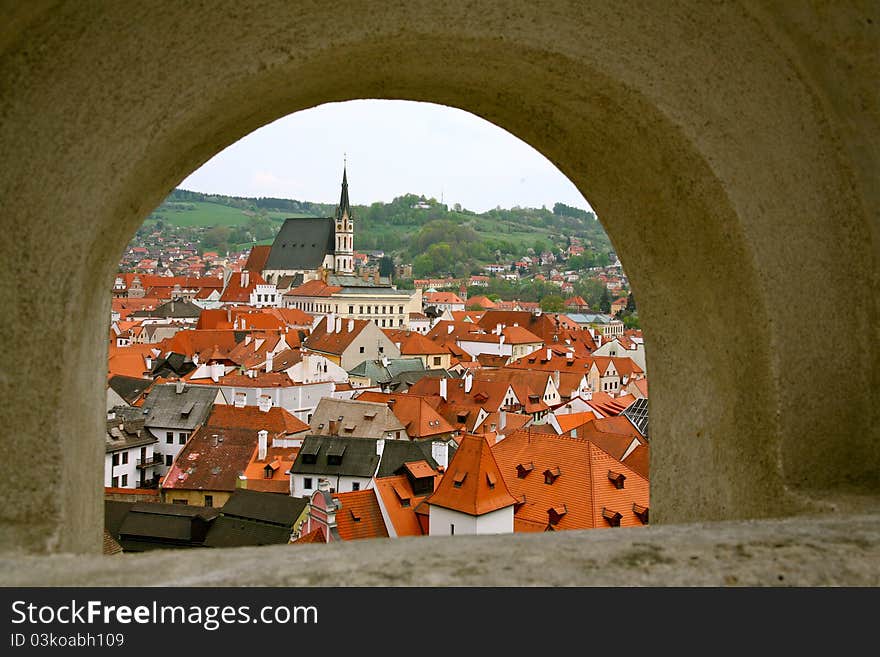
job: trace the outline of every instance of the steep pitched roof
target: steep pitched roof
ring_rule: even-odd
[[[634,503],[644,507],[649,507],[649,487],[648,480],[589,441],[546,433],[520,431],[497,443],[492,450],[511,493],[519,502],[515,512],[515,529],[518,520],[541,525],[546,529],[586,529],[610,526],[603,516],[603,509],[621,514],[620,526],[640,526],[644,524],[632,509]],[[624,475],[623,488],[618,489],[610,478],[611,473]]]
[[[371,391],[366,391],[356,398],[360,401],[367,401],[386,404],[405,428],[408,436],[413,439],[425,439],[430,437],[455,431],[454,427],[450,424],[422,397],[416,395],[395,393],[383,393]]]
[[[327,332],[328,317],[323,317],[314,328],[303,345],[310,350],[337,355],[342,355],[360,333],[371,324],[370,320],[346,319],[341,322],[341,331]]]
[[[389,521],[393,527],[395,533],[398,537],[409,536],[420,536],[425,534],[422,523],[418,519],[416,508],[428,495],[416,495],[413,491],[409,478],[405,475],[395,475],[375,479],[375,490],[381,506],[384,510],[386,515],[386,526]]]
[[[142,406],[145,413],[145,427],[191,430],[204,423],[212,408],[219,389],[211,386],[172,383],[153,386]]]
[[[373,538],[387,538],[388,534],[374,489],[355,491],[334,494],[333,497],[339,505],[336,511],[336,520],[339,536],[344,540],[355,540]]]
[[[354,400],[334,399],[325,396],[319,402],[313,413],[310,425],[314,434],[329,435],[352,436],[377,439],[385,437],[386,432],[405,432],[405,427],[385,403],[363,401],[359,398]]]
[[[307,217],[305,218],[287,218],[275,238],[264,266],[263,270],[314,270],[321,266],[325,255],[335,253],[335,223],[332,217]]]
[[[271,245],[254,245],[251,249],[246,262],[243,268],[248,271],[261,272],[265,269],[265,265],[268,259],[271,249]]]
[[[432,495],[427,498],[427,503],[475,516],[481,515],[510,506],[516,503],[505,482],[486,437],[467,434],[460,441],[458,449],[441,481]]]
[[[234,491],[237,487],[239,475],[244,472],[257,444],[257,432],[252,430],[200,427],[190,438],[178,455],[162,482],[162,489],[194,490]]]

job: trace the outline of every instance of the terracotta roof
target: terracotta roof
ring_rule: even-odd
[[[559,414],[555,416],[562,432],[567,433],[591,421],[596,419],[595,413],[588,411],[584,412],[564,414]]]
[[[420,536],[426,534],[425,528],[419,520],[416,508],[427,497],[426,495],[416,496],[412,489],[409,478],[404,474],[375,479],[375,489],[390,522],[397,536]],[[432,474],[437,475],[432,470]]]
[[[401,355],[425,355],[444,354],[449,352],[432,340],[419,333],[413,332],[401,339],[388,336],[394,342],[400,342],[400,351]]]
[[[200,427],[192,435],[180,452],[162,482],[162,489],[193,490],[234,491],[237,486],[239,473],[244,472],[257,445],[257,432],[252,430]]]
[[[263,460],[258,458],[258,447],[254,448],[251,458],[246,467],[244,474],[247,480],[247,489],[262,492],[271,492],[289,495],[290,487],[290,477],[288,473],[294,462],[299,451],[299,447],[289,447],[283,448],[268,446],[266,456]]]
[[[324,281],[320,279],[313,279],[285,293],[284,297],[295,296],[318,297],[328,297],[342,290],[342,287],[329,285]]]
[[[449,304],[465,304],[464,300],[454,293],[450,292],[423,292],[423,302],[429,305],[438,303]]]
[[[245,286],[241,285],[242,274],[240,272],[232,275],[229,279],[226,287],[221,295],[220,300],[226,303],[235,303],[233,302],[246,303],[249,301],[251,292],[255,289],[257,285],[266,285],[266,282],[258,272],[254,271],[248,271],[247,279],[249,283]]]
[[[314,328],[306,341],[305,346],[310,350],[339,355],[343,353],[370,322],[370,320],[350,319],[343,319],[341,323],[341,331],[329,333],[327,331],[327,318],[323,317]],[[348,326],[352,326],[352,331],[348,330]]]
[[[272,247],[269,245],[254,245],[251,249],[243,269],[253,272],[261,272],[265,269],[265,265]]]
[[[516,501],[507,488],[489,443],[484,437],[466,433],[460,440],[458,448],[435,492],[426,500],[429,504],[439,506],[475,516],[481,515],[513,505]]]
[[[206,426],[235,429],[246,429],[254,431],[265,430],[269,432],[270,436],[281,434],[286,435],[309,431],[309,425],[281,407],[273,407],[266,411],[262,411],[258,406],[235,407],[237,406],[215,404],[205,423]]]
[[[484,309],[493,309],[497,305],[490,299],[483,295],[478,295],[467,299],[466,304],[467,307],[471,307],[478,306]],[[488,277],[472,277],[472,280],[488,280]]]
[[[621,526],[642,526],[642,522],[632,510],[633,503],[649,507],[649,485],[647,479],[591,442],[553,434],[520,431],[497,443],[492,450],[510,491],[520,501],[515,510],[515,530],[519,525],[516,520],[539,524],[549,529],[584,529],[610,526],[601,514],[604,507],[621,513]],[[618,489],[608,476],[609,470],[625,476],[624,488]],[[551,525],[550,510],[564,506],[566,512]],[[521,477],[516,468],[527,463],[532,468]],[[558,475],[547,477],[545,473],[558,471]]]
[[[371,391],[366,391],[357,397],[357,401],[365,401],[383,403],[387,404],[395,416],[405,428],[408,436],[413,439],[424,438],[451,432],[456,430],[425,398],[411,393],[383,393]]]
[[[339,502],[340,506],[336,512],[336,521],[339,534],[343,540],[352,540],[388,537],[389,535],[384,522],[375,492],[372,488],[366,490],[354,491],[334,494],[333,498]]]
[[[321,527],[317,526],[313,531],[300,537],[293,542],[293,544],[307,544],[318,543],[323,544],[327,542]]]

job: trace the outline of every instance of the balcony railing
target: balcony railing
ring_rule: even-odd
[[[145,459],[137,459],[136,466],[138,468],[145,468],[150,467],[154,465],[162,465],[164,462],[163,456],[160,454],[155,454],[152,456],[148,457]]]

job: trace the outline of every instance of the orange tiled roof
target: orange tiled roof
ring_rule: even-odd
[[[426,495],[416,496],[412,489],[409,478],[404,474],[375,479],[376,492],[398,537],[407,536],[420,536],[427,533],[418,518],[416,508],[427,497]],[[439,475],[431,471],[439,479]]]
[[[320,279],[314,279],[304,283],[297,287],[285,293],[284,297],[292,296],[301,297],[299,296],[312,297],[329,297],[343,289],[338,286],[333,286],[329,285],[324,281]]]
[[[264,412],[257,406],[238,407],[231,405],[214,404],[211,413],[205,422],[206,426],[211,426],[223,428],[231,428],[250,429],[254,431],[265,430],[271,435],[300,433],[309,430],[309,425],[281,407],[273,407]]]
[[[343,540],[352,540],[387,537],[389,536],[381,512],[374,489],[338,493],[334,494],[333,498],[337,500],[341,506],[336,512],[336,521],[339,534]]]
[[[464,300],[454,293],[450,292],[425,292],[423,295],[423,299],[426,304],[434,304],[438,303],[449,304],[465,304]]]
[[[343,319],[341,323],[341,331],[329,333],[327,331],[327,318],[323,317],[311,333],[305,345],[309,350],[338,355],[342,354],[350,345],[360,333],[369,324],[371,320],[349,319]],[[352,326],[352,331],[348,330],[348,326]]]
[[[318,543],[323,544],[327,542],[320,524],[314,530],[300,537],[292,542],[295,544],[309,544]]]
[[[610,527],[602,514],[604,508],[621,514],[620,526],[639,526],[643,524],[632,508],[634,503],[649,507],[649,485],[647,479],[591,442],[552,434],[520,431],[497,443],[492,450],[501,471],[513,496],[519,501],[515,510],[515,528],[525,521],[551,529],[582,529]],[[618,489],[609,477],[609,472],[624,474],[623,488]],[[564,512],[555,516],[550,514],[551,509]]]
[[[269,446],[267,450],[266,459],[258,460],[258,447],[254,448],[253,454],[244,471],[248,489],[263,492],[270,492],[290,495],[290,477],[288,473],[295,460],[300,448],[293,447],[283,448]],[[270,477],[266,477],[267,467],[269,466]]]
[[[516,501],[510,492],[503,478],[489,443],[485,437],[466,433],[461,439],[459,446],[436,490],[427,500],[429,504],[439,506],[475,516],[481,515],[513,505]]]
[[[368,401],[388,404],[393,414],[406,429],[407,434],[411,439],[422,438],[453,432],[455,428],[428,403],[425,398],[415,394],[407,393],[384,393],[372,391],[365,391],[357,397],[357,401]]]
[[[556,419],[563,433],[567,433],[574,429],[578,428],[591,421],[596,419],[595,413],[588,411],[584,412],[563,414],[556,415]]]
[[[251,249],[243,269],[254,272],[262,272],[268,259],[271,249],[271,245],[254,245]]]

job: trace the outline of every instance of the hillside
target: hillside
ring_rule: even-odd
[[[518,258],[528,254],[564,250],[575,237],[585,246],[583,265],[602,264],[613,249],[603,229],[593,213],[557,203],[552,210],[531,208],[496,209],[477,214],[457,206],[451,208],[434,200],[408,193],[388,203],[377,202],[367,206],[352,205],[356,220],[355,247],[358,252],[382,251],[399,262],[412,264],[415,277],[448,274],[459,276],[478,270],[484,264]],[[145,224],[201,228],[198,238],[201,249],[240,250],[256,243],[270,243],[286,217],[329,216],[336,210],[333,205],[278,198],[247,198],[205,194],[183,190],[176,190],[146,219]]]

